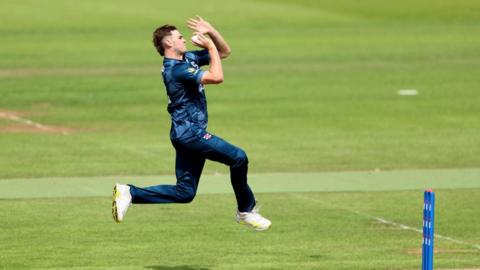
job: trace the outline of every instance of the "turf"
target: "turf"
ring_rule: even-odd
[[[438,189],[457,189],[480,188],[480,169],[444,170],[418,170],[350,172],[318,173],[283,173],[249,174],[249,183],[256,192],[266,193],[277,192],[309,192],[332,191],[382,191],[421,190],[429,188]],[[128,183],[140,186],[151,186],[161,184],[174,184],[176,180],[174,175],[163,175],[159,176],[119,176],[85,177],[64,177],[30,178],[23,179],[17,178],[0,180],[0,198],[7,199],[19,199],[65,197],[76,197],[109,196],[113,185],[117,183]],[[228,174],[202,175],[198,191],[199,194],[212,194],[231,193],[232,189]]]
[[[114,224],[109,212],[110,198],[99,197],[0,200],[2,254],[0,268],[9,269],[260,269],[418,269],[420,262],[421,233],[378,222],[374,217],[379,217],[419,229],[421,225],[422,193],[418,191],[397,191],[393,192],[358,192],[260,193],[256,198],[268,203],[262,209],[273,221],[274,225],[269,232],[253,232],[235,223],[233,219],[234,207],[232,194],[199,195],[193,203],[188,205],[133,205],[124,224]],[[472,206],[480,203],[480,188],[464,190],[437,190],[437,210],[436,233],[468,242],[468,244],[460,244],[437,238],[435,264],[440,268],[479,267],[480,249],[472,245],[480,243],[478,227],[479,217]]]
[[[26,1],[0,1],[0,113],[7,113],[70,132],[43,133],[16,121],[0,118],[0,269],[158,269],[168,270],[245,269],[419,269],[420,233],[401,227],[421,228],[421,189],[428,187],[437,188],[437,233],[451,239],[437,238],[435,264],[440,268],[479,268],[479,215],[474,206],[479,204],[480,124],[479,90],[480,86],[480,4],[475,1],[381,1],[327,0],[185,1]],[[275,222],[268,233],[253,233],[233,223],[234,202],[223,165],[207,163],[198,196],[192,205],[134,206],[123,225],[111,224],[109,194],[113,181],[122,180],[146,184],[173,182],[174,153],[168,137],[170,122],[166,110],[167,101],[160,75],[161,60],[151,45],[151,33],[159,24],[174,23],[189,37],[184,21],[197,13],[207,18],[221,31],[232,47],[233,55],[224,61],[225,84],[207,87],[210,117],[209,130],[244,148],[249,156],[252,185],[264,207],[263,212]],[[398,96],[400,89],[417,89],[418,96]]]
[[[228,2],[221,10],[212,10],[215,1],[171,3],[154,1],[126,2],[108,1],[75,3],[56,1],[41,3],[49,8],[39,8],[36,1],[1,2],[0,14],[5,23],[0,26],[3,41],[0,45],[0,109],[24,113],[26,118],[48,125],[56,125],[74,129],[71,135],[52,134],[42,135],[1,133],[0,178],[99,175],[146,175],[173,174],[174,153],[168,138],[169,117],[166,111],[167,100],[160,75],[161,59],[151,46],[151,32],[157,26],[166,22],[174,23],[188,36],[184,20],[198,13],[209,19],[222,31],[232,47],[232,56],[224,62],[226,81],[221,86],[207,86],[210,117],[210,131],[244,148],[250,157],[252,172],[308,172],[382,169],[475,168],[480,164],[480,141],[478,137],[480,109],[478,105],[480,29],[477,3],[469,1],[450,3],[430,0],[419,3],[412,1],[400,4],[369,1],[360,5],[354,1],[257,1]],[[418,89],[419,95],[411,97],[399,96],[396,91],[406,88]],[[220,171],[221,167],[208,164],[205,173]],[[3,128],[18,124],[0,121]]]

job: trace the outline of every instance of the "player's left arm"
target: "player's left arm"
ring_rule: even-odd
[[[216,47],[219,54],[220,58],[224,59],[230,55],[231,51],[230,47],[221,34],[208,22],[199,16],[196,16],[196,18],[190,18],[187,22],[188,27],[197,33],[203,34],[207,34],[211,39],[214,43]]]

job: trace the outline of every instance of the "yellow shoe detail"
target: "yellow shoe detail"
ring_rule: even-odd
[[[116,186],[114,186],[113,194],[112,211],[112,216],[115,221],[115,222],[120,223],[120,221],[118,219],[118,214],[116,202],[116,197],[117,199],[119,197],[119,193],[117,191]]]

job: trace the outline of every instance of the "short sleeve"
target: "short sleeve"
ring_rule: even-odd
[[[179,64],[181,65],[176,65],[173,69],[173,75],[176,80],[186,82],[193,82],[200,83],[202,77],[204,73],[205,72],[200,69],[196,69],[192,67],[187,64]]]
[[[210,62],[210,57],[208,51],[208,50],[204,49],[206,50],[202,50],[192,51],[190,52],[195,55],[196,59],[196,61],[200,67],[201,66],[208,65]]]

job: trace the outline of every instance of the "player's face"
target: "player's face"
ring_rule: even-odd
[[[186,45],[186,41],[182,35],[178,30],[175,30],[171,32],[172,49],[173,48],[177,53],[182,54],[184,54],[187,50]]]

